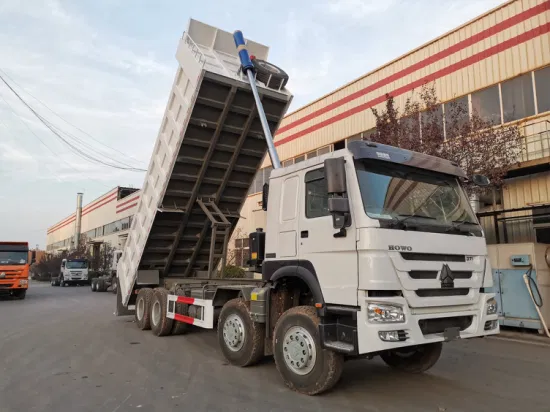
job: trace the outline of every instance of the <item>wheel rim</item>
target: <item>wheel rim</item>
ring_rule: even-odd
[[[232,314],[226,318],[223,327],[223,335],[224,341],[226,345],[231,351],[235,352],[239,351],[243,347],[245,339],[245,331],[244,324],[242,320],[237,314]]]
[[[152,321],[154,325],[158,325],[160,323],[161,317],[161,306],[159,301],[155,301],[152,308]]]
[[[136,313],[138,320],[142,320],[144,315],[145,309],[145,304],[144,299],[139,299],[137,303]]]
[[[289,329],[284,336],[283,345],[283,352],[286,365],[291,371],[299,375],[306,375],[314,368],[316,359],[316,350],[314,338],[312,336],[305,328],[298,326],[294,326]]]

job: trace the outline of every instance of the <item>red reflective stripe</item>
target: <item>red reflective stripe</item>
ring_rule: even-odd
[[[179,303],[194,304],[195,299],[193,298],[182,296],[178,296],[177,298],[177,302]]]
[[[48,229],[48,233],[53,230],[57,228],[59,226],[65,223],[69,220],[76,217],[75,216],[74,212],[72,215],[67,218],[64,219],[60,222],[56,224]]]
[[[138,204],[137,202],[135,203],[130,205],[124,208],[120,209],[116,211],[117,214],[134,207]]]
[[[538,5],[500,22],[489,28],[473,35],[427,58],[366,87],[324,107],[317,110],[278,129],[276,135],[280,134],[345,104],[402,78],[435,62],[443,59],[455,53],[473,45],[526,20],[544,12],[550,10],[550,0]]]
[[[464,68],[513,47],[546,33],[550,32],[550,23],[547,23],[519,35],[471,56],[461,61],[437,71],[413,82],[392,91],[389,94],[396,97],[435,80]],[[291,141],[325,127],[331,124],[366,110],[380,103],[384,102],[386,98],[384,94],[363,104],[357,106],[321,122],[315,124],[305,129],[280,140],[275,143],[275,147]]]
[[[174,314],[174,320],[186,323],[193,324],[195,319],[191,317],[183,315],[178,314]]]
[[[139,195],[135,197],[122,203],[117,204],[116,208],[117,207],[118,208],[122,206],[138,199],[139,199],[140,195]]]

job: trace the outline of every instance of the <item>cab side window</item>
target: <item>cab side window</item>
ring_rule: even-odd
[[[305,204],[306,208],[306,218],[316,218],[330,215],[328,208],[328,196],[327,185],[324,173],[324,168],[321,168],[305,173],[305,186],[306,200]]]

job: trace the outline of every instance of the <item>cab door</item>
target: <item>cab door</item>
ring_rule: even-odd
[[[321,288],[326,303],[357,306],[358,270],[358,263],[355,226],[353,222],[346,230],[346,237],[333,237],[339,231],[333,228],[333,221],[328,209],[328,199],[327,184],[323,165],[306,170],[301,176],[301,188],[299,222],[298,244],[300,260],[309,261],[313,267]]]

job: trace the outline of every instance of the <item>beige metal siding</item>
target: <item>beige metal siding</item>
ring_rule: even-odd
[[[518,0],[507,4],[489,14],[482,17],[367,75],[323,98],[289,115],[284,119],[280,131],[276,136],[276,142],[290,138],[294,135],[337,116],[366,103],[453,65],[462,62],[478,53],[485,52],[491,55],[476,63],[467,65],[443,76],[435,80],[435,85],[441,101],[446,101],[486,87],[550,63],[550,36],[547,32],[528,41],[513,45],[510,41],[528,31],[548,23],[548,7],[546,12],[540,12],[541,8],[548,5],[548,0]],[[282,144],[278,144],[277,150],[283,160],[359,133],[374,126],[374,118],[369,107],[355,114],[337,121]],[[530,17],[522,14],[517,20],[509,21],[510,27],[479,41],[475,37],[472,44],[428,65],[367,93],[293,127],[285,130],[288,125],[353,94],[393,74],[420,62],[440,52],[523,12],[527,12],[534,7],[538,7],[537,13]],[[403,107],[405,100],[413,93],[409,91],[396,97],[396,102],[399,107]],[[506,45],[505,50],[496,53],[490,49],[498,45]],[[374,107],[383,107],[383,102]]]

